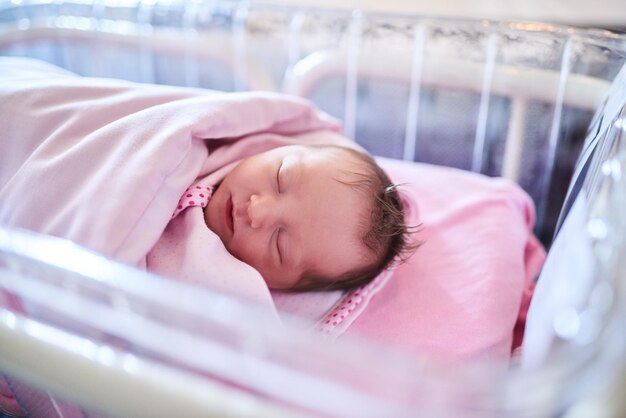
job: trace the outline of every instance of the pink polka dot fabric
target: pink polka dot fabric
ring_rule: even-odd
[[[178,204],[171,217],[172,220],[174,218],[185,209],[189,207],[194,206],[206,207],[211,196],[213,191],[211,187],[202,185],[194,184],[188,188],[183,194],[180,199]]]
[[[341,335],[361,313],[368,304],[369,300],[382,288],[392,275],[392,268],[383,272],[372,281],[366,285],[355,289],[345,294],[333,309],[327,313],[323,319],[319,321],[316,327],[317,331],[331,338],[335,338]]]

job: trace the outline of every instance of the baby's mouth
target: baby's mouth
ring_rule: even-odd
[[[225,204],[224,214],[225,218],[225,222],[231,234],[234,234],[234,222],[233,213],[234,207],[233,209],[232,195],[231,197],[230,195]]]

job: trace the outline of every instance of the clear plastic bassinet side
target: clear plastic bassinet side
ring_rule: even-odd
[[[418,363],[398,353],[394,367],[380,366],[372,360],[384,357],[380,349],[334,346],[296,325],[284,328],[266,311],[242,301],[151,275],[119,264],[83,249],[69,242],[24,231],[0,229],[0,353],[0,368],[4,373],[92,410],[119,417],[200,416],[299,416],[380,416],[402,411],[392,387],[400,390],[419,373]],[[370,373],[386,377],[381,380],[370,380]],[[415,368],[415,373],[404,375],[408,368]]]
[[[595,117],[576,167],[563,211],[563,222],[543,268],[528,316],[524,349],[521,360],[522,373],[517,383],[524,382],[523,375],[527,372],[542,374],[552,383],[542,387],[545,400],[552,396],[552,410],[569,407],[569,403],[580,402],[565,416],[572,417],[597,416],[618,417],[623,414],[623,381],[626,374],[626,334],[624,330],[626,323],[626,269],[624,263],[626,244],[624,232],[626,228],[626,179],[623,172],[626,166],[626,66],[616,79],[608,97]],[[539,390],[532,394],[541,397]],[[553,396],[555,392],[560,392],[561,396]],[[544,410],[539,409],[544,415],[549,416]]]
[[[226,298],[165,282],[81,251],[70,244],[14,231],[3,232],[2,294],[27,298],[28,313],[6,301],[2,313],[2,370],[80,405],[114,416],[201,416],[207,413],[226,416],[282,416],[289,415],[462,417],[550,417],[564,412],[599,385],[610,382],[623,356],[624,299],[623,182],[623,117],[613,117],[592,126],[620,141],[603,141],[584,177],[588,203],[580,214],[581,230],[590,235],[594,282],[609,284],[611,292],[590,293],[583,303],[601,303],[602,320],[584,340],[577,336],[588,308],[565,309],[559,319],[559,333],[537,369],[505,371],[492,365],[453,366],[437,364],[361,343],[331,345],[293,329],[277,333],[254,308]],[[346,120],[348,133],[376,152],[391,156],[469,168],[489,174],[505,174],[521,182],[545,210],[543,234],[549,236],[576,158],[583,145],[584,129],[624,60],[624,36],[536,24],[463,21],[316,10],[301,11],[270,6],[251,6],[246,2],[21,2],[1,3],[2,54],[38,56],[84,75],[120,77],[137,81],[238,90],[251,88],[288,90],[309,97],[331,113]],[[75,364],[83,371],[69,374],[61,365]],[[621,89],[611,97],[622,101],[626,95]],[[171,295],[180,297],[173,305]]]

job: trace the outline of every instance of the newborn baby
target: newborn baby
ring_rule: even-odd
[[[216,187],[204,211],[206,225],[219,236],[228,251],[237,258],[255,268],[263,277],[270,289],[295,291],[344,289],[365,284],[373,279],[384,269],[410,249],[402,204],[396,189],[382,169],[367,155],[347,148],[332,146],[305,146],[296,145],[276,148],[242,160]]]

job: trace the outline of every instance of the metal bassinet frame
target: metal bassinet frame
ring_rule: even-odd
[[[419,411],[420,416],[554,416],[590,397],[590,385],[611,382],[613,365],[625,351],[624,326],[624,183],[618,174],[624,170],[626,73],[617,74],[626,61],[626,36],[538,23],[474,21],[257,5],[245,2],[99,1],[6,1],[0,4],[0,54],[39,57],[83,75],[117,77],[136,81],[227,90],[278,90],[305,96],[345,122],[346,133],[378,155],[449,165],[516,180],[531,194],[538,208],[537,234],[549,246],[562,208],[569,208],[579,195],[588,201],[581,225],[600,219],[607,227],[603,236],[590,235],[596,289],[609,287],[611,296],[591,339],[581,342],[579,334],[561,335],[541,368],[529,370],[486,363],[457,367],[415,358],[374,344],[350,341],[332,345],[294,326],[278,335],[256,308],[211,292],[193,289],[118,264],[58,239],[15,230],[0,229],[0,289],[34,306],[30,317],[0,307],[0,369],[9,376],[32,416],[75,416],[74,402],[89,411],[88,416],[188,416],[413,416]],[[171,292],[181,295],[177,304],[169,300]]]

